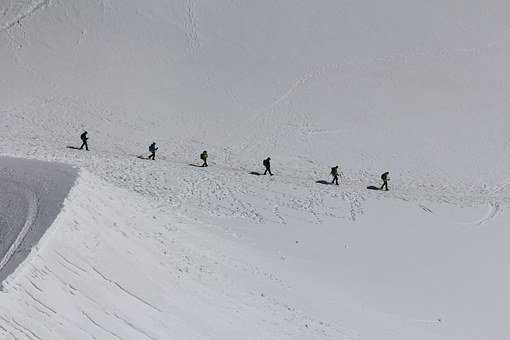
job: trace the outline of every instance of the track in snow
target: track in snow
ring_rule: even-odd
[[[464,224],[472,225],[481,226],[490,222],[496,218],[502,211],[502,208],[500,203],[496,202],[490,202],[492,203],[488,203],[488,206],[487,211],[483,217],[475,221],[466,223]]]

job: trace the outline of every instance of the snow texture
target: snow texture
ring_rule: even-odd
[[[261,0],[255,1],[135,0],[0,0],[0,151],[2,164],[12,172],[0,175],[1,255],[6,253],[28,221],[39,225],[6,266],[0,305],[0,339],[174,339],[507,340],[510,336],[508,305],[510,297],[508,208],[510,204],[509,99],[508,56],[510,52],[509,3],[502,1],[355,1]],[[153,140],[160,146],[154,162],[138,158]],[[380,186],[380,173],[390,171],[389,192],[365,189],[369,186]],[[89,131],[89,153],[65,147],[79,147],[82,130]],[[340,186],[328,185],[330,168],[340,164]],[[270,155],[275,176],[262,176],[262,160]],[[207,149],[209,168],[200,168],[199,154]],[[28,164],[26,158],[49,162]]]

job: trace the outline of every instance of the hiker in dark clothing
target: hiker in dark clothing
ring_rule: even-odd
[[[339,175],[339,174],[338,170],[339,166],[336,166],[331,168],[331,174],[333,177],[333,179],[331,183],[332,184],[336,183],[336,185],[339,185],[338,181]]]
[[[271,158],[269,157],[263,161],[263,164],[265,168],[264,176],[265,175],[268,173],[272,176],[274,175],[271,173],[270,164]]]
[[[148,158],[148,159],[155,160],[155,153],[157,149],[158,151],[158,147],[156,147],[156,143],[154,141],[149,147],[149,152],[150,150],[151,154]]]
[[[86,131],[84,131],[81,135],[80,137],[82,141],[82,144],[80,148],[78,149],[82,150],[84,146],[88,152],[89,151],[88,144],[87,142],[89,138],[87,136],[88,132]]]
[[[203,162],[203,163],[202,167],[206,167],[208,166],[207,161],[208,155],[207,151],[203,151],[200,156],[200,157]]]
[[[389,190],[388,187],[389,175],[388,177],[389,173],[390,172],[386,172],[381,175],[381,180],[382,178],[383,183],[380,189],[381,190],[383,190],[384,187],[386,192],[387,191]]]

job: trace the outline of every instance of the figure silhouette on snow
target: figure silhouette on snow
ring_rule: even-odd
[[[336,183],[336,185],[340,185],[339,184],[338,182],[339,174],[338,170],[339,166],[336,166],[331,168],[331,174],[333,178],[332,182],[330,183],[332,184]]]
[[[200,156],[200,158],[203,162],[202,167],[206,167],[208,166],[207,161],[208,155],[207,151],[203,151]]]
[[[82,141],[82,144],[80,148],[78,149],[82,150],[84,146],[88,152],[89,151],[88,144],[87,142],[89,138],[87,136],[88,132],[86,131],[84,131],[81,135],[80,137]]]
[[[148,159],[155,160],[155,154],[157,149],[158,151],[158,147],[156,147],[156,143],[154,141],[149,147],[149,151],[151,152],[150,157],[149,155]]]
[[[385,188],[385,191],[389,191],[388,186],[389,176],[388,178],[389,172],[386,172],[381,175],[381,180],[382,178],[383,183],[380,189],[380,190],[384,190],[382,189]]]
[[[263,164],[265,168],[264,176],[265,175],[268,173],[272,176],[273,176],[273,175],[270,168],[271,168],[270,162],[271,160],[271,158],[269,157],[263,161]]]

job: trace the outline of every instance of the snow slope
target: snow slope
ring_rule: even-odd
[[[37,256],[21,269],[7,283],[0,310],[1,332],[5,337],[59,339],[79,338],[156,339],[178,338],[183,339],[291,337],[303,338],[330,333],[338,334],[337,330],[327,330],[302,312],[294,310],[278,297],[271,295],[265,272],[228,252],[239,249],[235,243],[227,242],[213,233],[205,231],[208,225],[199,225],[153,204],[134,194],[116,188],[83,172],[67,201],[66,206],[42,244]],[[208,247],[221,241],[223,252]],[[310,329],[306,331],[300,322],[310,322]]]
[[[0,183],[2,195],[0,201],[0,239],[2,240],[0,248],[0,279],[4,280],[24,259],[28,254],[33,246],[36,245],[47,229],[53,222],[59,213],[63,202],[73,184],[76,177],[76,171],[68,166],[60,164],[53,164],[30,160],[13,159],[2,157],[0,161],[1,165],[0,172]]]
[[[0,332],[7,338],[150,339],[504,339],[508,338],[508,252],[505,246],[509,190],[507,170],[509,165],[507,56],[509,48],[508,4],[502,1],[388,1],[381,3],[366,1],[228,1],[202,2],[191,0],[105,1],[17,1],[0,1],[0,85],[0,152],[4,155],[67,163],[83,168],[63,211],[44,238],[36,257],[27,259],[7,281],[1,304]],[[380,172],[391,171],[390,192],[367,192],[366,185],[377,184]],[[317,183],[328,179],[329,168],[339,162],[343,170],[340,188]],[[154,140],[161,146],[157,162],[145,162],[136,158]],[[78,144],[81,130],[88,129],[92,152],[76,152],[64,147]],[[261,170],[261,159],[271,155],[276,176],[270,178],[248,174]],[[203,149],[209,150],[211,167],[204,169],[192,166]]]
[[[505,76],[508,42],[507,5],[499,0],[484,4],[473,1],[446,4],[438,0],[425,3],[396,0],[388,4],[328,1],[320,6],[308,1],[286,2],[260,1],[256,4],[240,1],[203,4],[192,0],[170,1],[153,0],[144,2],[83,1],[18,1],[35,10],[18,24],[8,15],[3,25],[9,27],[1,37],[3,111],[10,116],[17,114],[43,121],[60,137],[75,136],[77,126],[87,127],[98,134],[97,145],[123,149],[132,147],[122,139],[128,133],[139,149],[153,138],[175,150],[174,144],[191,147],[194,141],[232,150],[246,161],[260,158],[270,153],[288,161],[316,160],[329,165],[332,159],[327,150],[335,150],[351,169],[386,168],[450,182],[454,178],[496,185],[505,179],[508,139],[498,137],[507,131],[508,83]],[[31,136],[44,138],[47,131],[40,126]],[[482,164],[492,164],[490,170]]]

